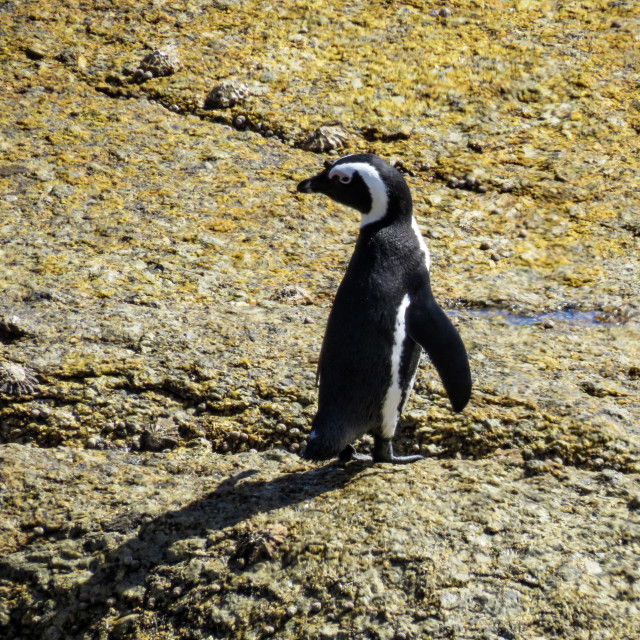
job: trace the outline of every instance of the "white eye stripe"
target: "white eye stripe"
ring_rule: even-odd
[[[362,162],[354,162],[350,163],[339,164],[330,170],[328,177],[331,179],[337,175],[342,182],[344,177],[348,177],[350,183],[356,171],[358,173],[369,189],[372,203],[370,211],[366,214],[362,214],[361,223],[361,227],[381,219],[386,214],[388,202],[387,188],[379,173],[372,165]]]
[[[330,179],[337,178],[339,179],[341,183],[346,184],[350,183],[353,177],[354,171],[348,170],[348,165],[341,165],[330,171],[329,176]],[[343,167],[346,167],[346,170],[343,170]]]

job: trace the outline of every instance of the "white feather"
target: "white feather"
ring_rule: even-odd
[[[384,438],[392,438],[394,434],[399,414],[401,399],[402,401],[402,390],[400,384],[400,368],[403,346],[406,335],[405,319],[406,311],[410,302],[409,296],[405,295],[397,311],[394,333],[394,339],[391,357],[391,378],[390,385],[386,394],[382,412],[382,434]]]
[[[423,251],[424,255],[424,259],[427,270],[430,271],[431,262],[430,257],[430,253],[425,243],[417,223],[416,218],[412,216],[412,221],[411,225],[414,232],[418,241],[419,247]]]

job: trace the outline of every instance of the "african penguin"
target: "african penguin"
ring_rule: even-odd
[[[413,386],[422,348],[426,351],[442,381],[454,411],[462,411],[470,398],[471,378],[466,349],[456,329],[434,299],[430,286],[430,256],[413,215],[410,191],[402,175],[384,160],[372,154],[357,154],[343,157],[317,175],[299,183],[297,190],[302,193],[323,193],[338,202],[357,209],[361,214],[361,225],[355,248],[344,277],[337,291],[329,317],[319,359],[316,382],[319,386],[318,408],[303,457],[315,460],[325,460],[337,456],[343,460],[371,458],[357,454],[351,442],[368,432],[374,435],[372,459],[378,462],[413,462],[423,456],[393,456],[392,440],[397,423]]]

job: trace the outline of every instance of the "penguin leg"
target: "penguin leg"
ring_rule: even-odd
[[[423,456],[419,455],[399,456],[394,456],[393,451],[392,440],[376,435],[374,438],[374,445],[372,455],[373,462],[381,462],[401,464],[410,463],[423,459]]]

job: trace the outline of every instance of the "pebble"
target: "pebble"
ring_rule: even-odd
[[[460,179],[455,176],[450,176],[447,180],[447,185],[449,188],[466,190],[481,193],[487,193],[487,186],[480,184],[479,180],[473,174],[468,174],[461,179]]]
[[[47,48],[41,43],[37,42],[31,44],[27,46],[25,52],[28,57],[33,60],[40,60],[47,56]]]
[[[311,613],[317,613],[321,611],[322,607],[322,603],[319,601],[315,601],[311,603],[310,610]]]

